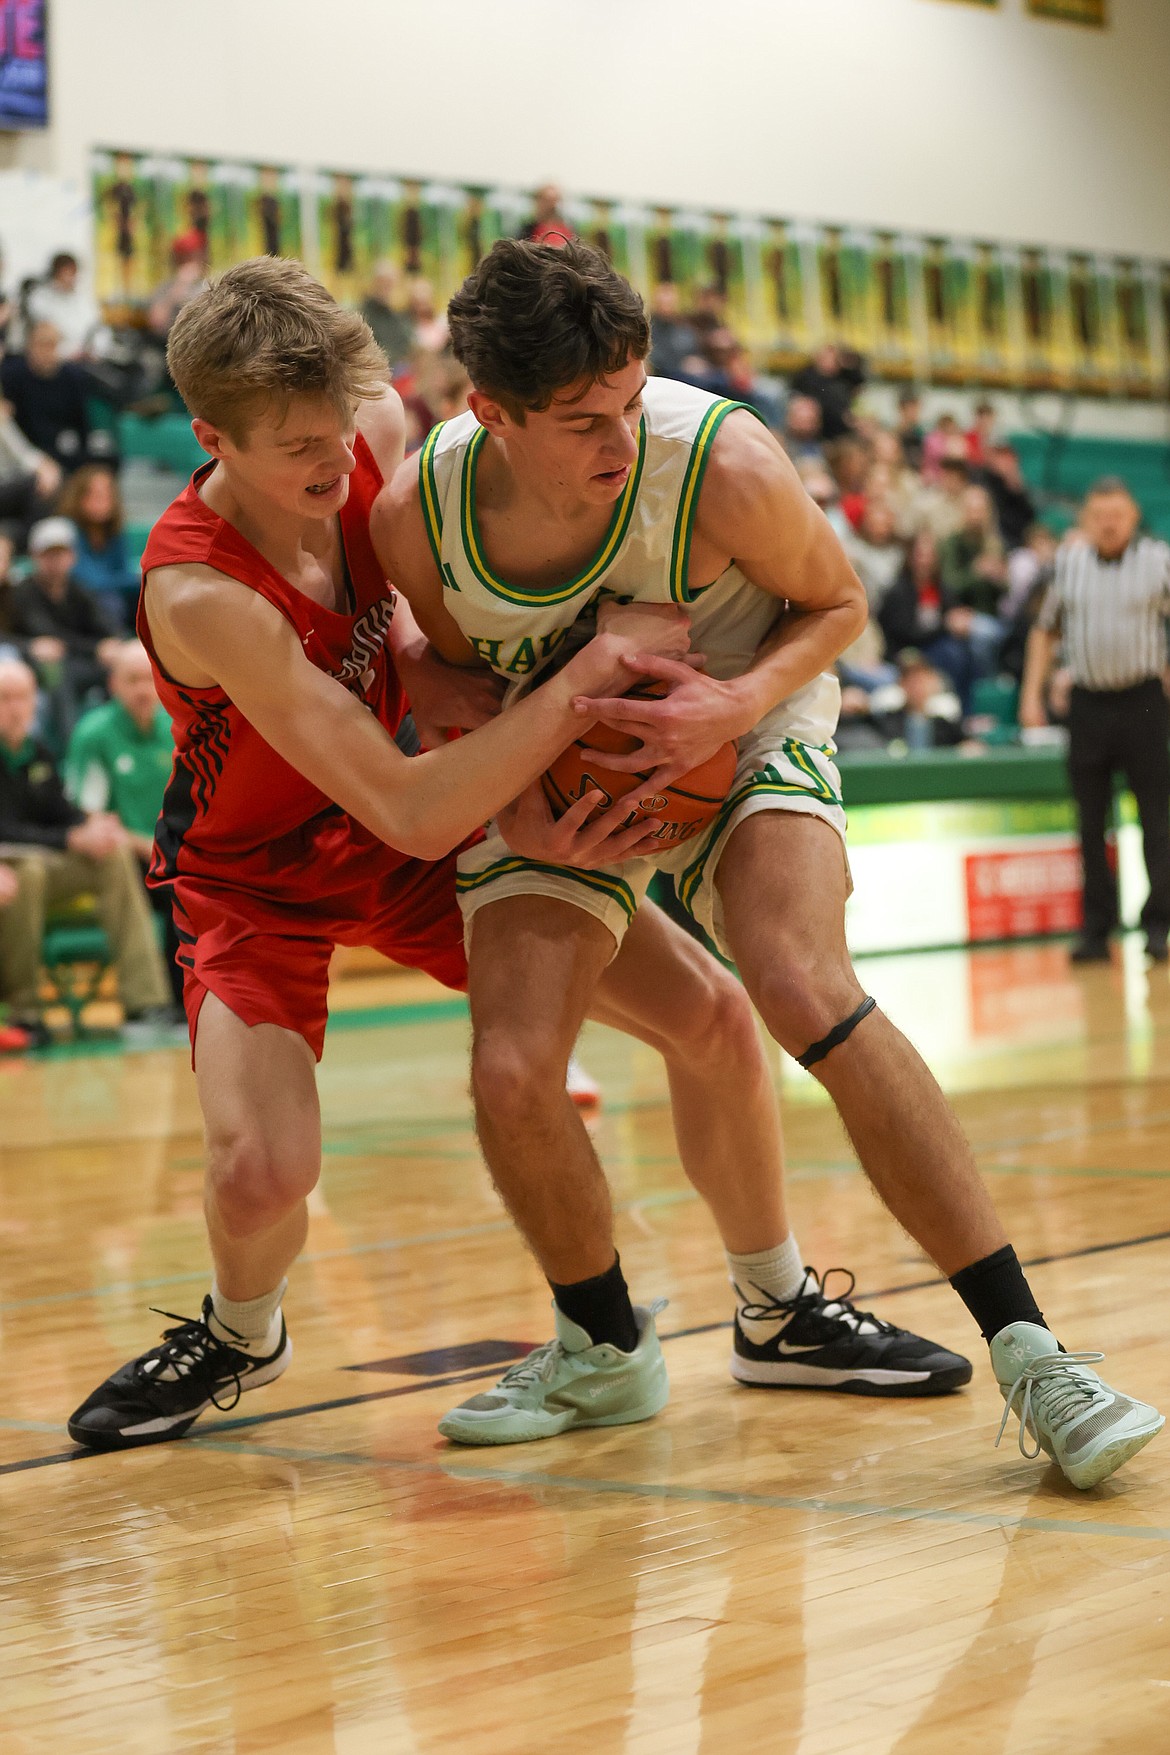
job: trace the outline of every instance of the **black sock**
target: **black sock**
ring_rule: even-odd
[[[1009,1245],[977,1261],[950,1277],[950,1282],[977,1323],[988,1344],[1000,1330],[1012,1323],[1023,1321],[1047,1327],[1035,1300],[1013,1248]]]
[[[594,1344],[609,1343],[624,1352],[632,1352],[638,1344],[638,1331],[626,1283],[620,1267],[620,1258],[616,1257],[612,1267],[601,1275],[566,1285],[549,1282],[558,1309],[587,1333]]]

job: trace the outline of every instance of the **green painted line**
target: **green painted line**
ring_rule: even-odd
[[[795,1511],[848,1518],[859,1517],[892,1522],[910,1522],[993,1531],[1022,1531],[1170,1544],[1170,1527],[1099,1523],[1068,1518],[1052,1518],[932,1509],[864,1500],[848,1500],[679,1486],[669,1483],[646,1483],[563,1475],[542,1471],[478,1466],[457,1462],[434,1464],[347,1451],[325,1451],[236,1443],[197,1435],[187,1440],[198,1448],[246,1456],[398,1472],[529,1489],[537,1487],[565,1492],[753,1509]]]
[[[400,1027],[415,1023],[431,1023],[468,1015],[468,1002],[465,995],[459,995],[451,998],[365,1008],[346,1008],[330,1013],[328,1032],[385,1027]]]

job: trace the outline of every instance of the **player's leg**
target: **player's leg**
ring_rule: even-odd
[[[96,1448],[125,1448],[182,1436],[207,1406],[231,1407],[242,1392],[270,1382],[284,1371],[292,1354],[282,1310],[286,1271],[304,1244],[307,1199],[320,1171],[320,1126],[314,1067],[324,1030],[329,941],[301,940],[291,949],[288,937],[250,932],[220,907],[199,933],[203,918],[195,898],[187,897],[183,931],[192,928],[196,971],[214,962],[220,995],[207,991],[196,972],[187,987],[189,1010],[195,1019],[194,1062],[206,1140],[205,1204],[214,1276],[198,1317],[176,1316],[162,1343],[115,1371],[72,1415],[68,1430],[77,1441]]]
[[[852,968],[845,941],[846,868],[839,836],[815,816],[777,809],[750,815],[732,831],[715,873],[726,941],[770,1033],[793,1055],[804,1060],[833,1098],[867,1174],[890,1211],[948,1275],[991,1346],[993,1365],[1010,1406],[1022,1400],[1028,1383],[1034,1432],[1077,1486],[1094,1485],[1152,1437],[1163,1423],[1153,1410],[1107,1391],[1079,1359],[1062,1354],[1048,1330],[978,1172],[969,1145],[934,1078],[906,1038],[877,1009],[863,1011],[864,995]]]
[[[1070,783],[1076,804],[1083,873],[1083,922],[1080,940],[1072,949],[1074,962],[1108,960],[1108,939],[1118,924],[1118,889],[1116,876],[1108,861],[1107,834],[1113,810],[1114,776],[1118,765],[1113,711],[1108,702],[1074,687],[1070,706],[1068,762]]]
[[[596,987],[622,929],[556,895],[532,893],[505,895],[477,907],[471,928],[469,990],[473,1031],[472,1086],[480,1143],[498,1191],[549,1281],[554,1301],[556,1339],[505,1373],[497,1387],[458,1406],[440,1422],[440,1433],[463,1443],[512,1443],[550,1436],[573,1427],[633,1423],[657,1413],[668,1397],[666,1372],[654,1326],[654,1310],[633,1308],[617,1256],[609,1188],[586,1130],[564,1086],[568,1059]]]
[[[724,1243],[736,1303],[731,1370],[738,1382],[764,1386],[795,1386],[897,1396],[945,1393],[969,1381],[972,1367],[964,1357],[855,1309],[846,1296],[825,1296],[815,1271],[804,1266],[785,1211],[780,1120],[774,1085],[750,1000],[739,982],[658,908],[643,902],[616,957],[602,977],[589,1014],[657,1048],[666,1062],[679,1155],[689,1179],[711,1209]]]
[[[308,1221],[306,1201],[319,1176],[321,1157],[320,1120],[313,1052],[302,1035],[268,1022],[249,1026],[212,993],[200,1007],[194,1053],[197,1088],[204,1121],[206,1152],[204,1205],[215,1277],[216,1307],[224,1306],[224,1326],[236,1328],[231,1307],[275,1298],[275,1311],[288,1269],[304,1245]]]
[[[597,984],[615,949],[611,932],[590,914],[554,897],[532,895],[503,898],[479,909],[474,918],[469,961],[469,992],[472,1027],[472,1090],[479,1141],[499,1193],[551,1283],[572,1283],[605,1274],[614,1260],[612,1211],[607,1182],[587,1133],[564,1088],[568,1060]]]
[[[1143,840],[1143,852],[1149,888],[1140,916],[1149,954],[1156,961],[1166,960],[1170,920],[1170,710],[1160,682],[1147,685],[1140,704],[1122,714],[1118,737],[1120,766],[1137,805]]]

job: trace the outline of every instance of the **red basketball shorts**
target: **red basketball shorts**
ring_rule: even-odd
[[[427,972],[450,989],[465,990],[468,981],[463,926],[455,891],[455,854],[434,863],[406,859],[387,848],[376,849],[366,842],[349,862],[322,861],[316,893],[297,887],[299,894],[282,894],[275,873],[254,889],[197,875],[179,875],[172,890],[184,977],[184,999],[192,1045],[203,1000],[210,991],[248,1026],[269,1022],[300,1034],[320,1060],[328,1015],[328,981],[331,956],[337,945],[369,947],[406,966]]]

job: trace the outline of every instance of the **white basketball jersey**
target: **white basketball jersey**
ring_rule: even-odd
[[[597,554],[577,576],[563,584],[527,588],[494,576],[480,537],[476,505],[476,468],[487,434],[470,411],[431,430],[420,454],[421,501],[432,550],[443,577],[444,604],[483,661],[511,680],[524,681],[554,658],[576,621],[602,597],[681,604],[692,617],[692,649],[707,656],[709,672],[721,680],[744,673],[784,609],[779,599],[753,585],[734,564],[710,585],[692,591],[687,574],[700,488],[714,438],[725,416],[743,406],[667,379],[651,378],[646,384],[636,460]]]

